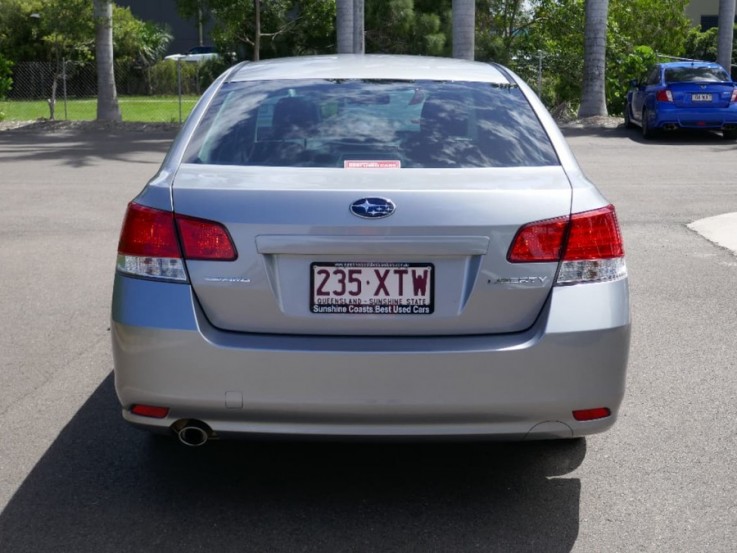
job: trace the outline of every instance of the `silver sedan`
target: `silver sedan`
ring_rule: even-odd
[[[623,396],[630,335],[628,282],[622,240],[614,208],[582,174],[557,126],[536,96],[518,76],[499,65],[439,58],[344,55],[283,59],[235,65],[204,93],[158,172],[130,204],[121,230],[112,306],[112,333],[116,388],[125,420],[150,431],[175,434],[186,445],[202,445],[209,439],[250,435],[362,437],[570,438],[603,431],[614,425]]]

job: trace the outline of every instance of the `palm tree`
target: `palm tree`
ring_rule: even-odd
[[[454,58],[473,60],[475,51],[475,0],[452,0],[452,53]]]
[[[605,63],[607,32],[608,0],[586,0],[586,17],[584,37],[584,64],[581,102],[578,117],[607,116],[605,81]]]
[[[93,9],[95,24],[95,39],[97,70],[98,91],[97,106],[97,120],[120,121],[121,115],[117,99],[117,94],[114,73],[112,20],[112,5],[111,0],[93,0]]]
[[[365,52],[364,21],[364,0],[353,0],[353,53],[360,54],[366,53]]]
[[[720,0],[719,5],[718,40],[718,50],[717,59],[719,63],[729,71],[731,71],[733,44],[736,3],[735,0]]]
[[[341,54],[346,53],[352,53],[354,50],[354,43],[353,38],[354,34],[353,0],[336,0],[336,19],[337,41],[337,53]]]

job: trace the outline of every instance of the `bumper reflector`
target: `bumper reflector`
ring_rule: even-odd
[[[169,408],[165,407],[145,405],[136,404],[131,407],[131,412],[136,415],[152,418],[162,419],[166,417],[169,412]]]
[[[609,408],[603,407],[587,409],[573,411],[573,415],[576,421],[588,421],[605,418],[610,416],[611,412]]]

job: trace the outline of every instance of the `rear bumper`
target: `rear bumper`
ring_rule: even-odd
[[[116,389],[127,421],[151,430],[165,432],[178,421],[192,419],[203,421],[219,436],[251,434],[359,436],[461,436],[511,439],[579,436],[604,431],[615,422],[624,391],[630,329],[627,281],[555,288],[538,322],[526,332],[499,336],[428,337],[357,337],[260,335],[223,332],[209,325],[188,285],[151,282],[117,275],[115,284],[112,329]],[[134,403],[170,407],[169,415],[162,419],[140,417],[129,412]],[[611,417],[587,422],[575,422],[571,411],[603,406],[611,409]]]
[[[725,108],[711,108],[707,109],[691,108],[681,108],[665,104],[659,103],[653,124],[651,126],[654,128],[660,128],[674,125],[681,128],[702,129],[720,129],[730,130],[737,129],[737,106]]]

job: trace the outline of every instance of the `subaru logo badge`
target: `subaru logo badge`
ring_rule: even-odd
[[[382,218],[390,216],[395,210],[395,205],[391,200],[382,198],[377,198],[363,198],[353,202],[350,206],[350,211],[355,215],[362,218]]]

